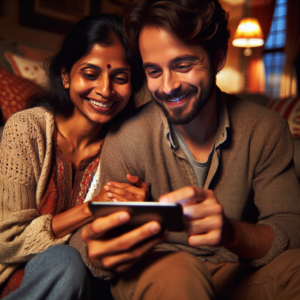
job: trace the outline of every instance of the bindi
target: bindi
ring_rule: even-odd
[[[109,70],[111,67],[111,65],[109,63],[106,65]]]

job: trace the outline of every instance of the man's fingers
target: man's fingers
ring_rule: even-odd
[[[190,204],[195,204],[199,202],[203,201],[208,198],[211,197],[212,191],[189,186],[185,187],[184,187],[177,190],[161,196],[159,199],[159,202],[166,203],[178,203],[185,204],[183,203],[187,201],[192,203]]]
[[[184,206],[183,208],[183,212],[185,221],[190,221],[195,220],[202,219],[208,216],[218,215],[222,214],[223,210],[222,206],[215,199],[211,199],[211,201],[208,201],[208,198],[205,202],[199,203],[195,205]]]
[[[218,228],[217,230],[213,230],[205,234],[202,234],[189,236],[188,241],[191,246],[196,246],[194,247],[201,246],[215,246],[221,243],[221,232]]]
[[[102,243],[101,247],[99,247],[94,253],[89,251],[89,255],[92,257],[105,255],[124,251],[128,251],[132,247],[138,243],[158,233],[161,229],[160,223],[155,222],[150,222],[140,227],[108,241]],[[93,247],[88,247],[91,248]]]
[[[123,224],[129,221],[130,217],[130,215],[126,212],[117,212],[105,217],[95,219],[92,223],[90,223],[83,227],[82,233],[82,237],[85,242],[86,242],[91,239],[94,239],[101,236],[102,235],[107,231],[118,226]]]
[[[191,235],[204,234],[210,231],[215,230],[222,228],[223,222],[221,218],[214,216],[209,216],[211,217],[207,217],[204,219],[197,220],[185,223],[185,228],[188,235]]]
[[[126,269],[126,264],[132,265],[134,262],[138,260],[143,256],[158,243],[162,240],[162,237],[157,237],[153,239],[152,239],[141,245],[132,249],[132,250],[117,254],[118,255],[107,256],[102,259],[102,265],[106,268],[112,269],[113,268],[117,270],[119,272],[124,269]],[[125,268],[123,268],[124,263],[125,264]]]

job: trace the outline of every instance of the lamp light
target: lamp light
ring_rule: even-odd
[[[233,37],[233,41],[232,44],[237,47],[245,47],[244,54],[246,56],[251,56],[252,52],[251,47],[258,47],[263,45],[264,43],[263,34],[260,26],[256,18],[245,18],[243,19],[242,19]]]

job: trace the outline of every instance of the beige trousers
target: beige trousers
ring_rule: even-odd
[[[216,265],[212,263],[208,262],[203,263],[192,255],[185,252],[165,253],[151,253],[139,262],[111,285],[111,291],[115,300],[126,300],[130,299],[135,300],[141,299],[146,300],[169,300],[197,299],[204,300],[209,299],[252,300],[265,300],[274,299],[287,300],[300,299],[300,250],[288,250],[284,252],[268,264],[258,269],[250,269],[238,263],[221,263]]]

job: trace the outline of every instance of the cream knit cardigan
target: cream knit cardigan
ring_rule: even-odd
[[[13,115],[6,123],[0,147],[0,285],[11,275],[21,262],[26,262],[39,253],[54,245],[66,243],[70,236],[68,235],[61,239],[56,239],[53,234],[52,229],[52,215],[39,215],[38,208],[43,197],[49,175],[52,160],[53,146],[54,118],[52,114],[43,108],[37,108],[29,109]]]

